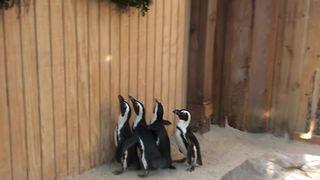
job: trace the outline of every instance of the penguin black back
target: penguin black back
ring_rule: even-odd
[[[149,128],[152,132],[157,143],[158,148],[162,156],[166,161],[166,165],[165,168],[174,169],[176,168],[172,165],[171,153],[170,140],[168,136],[167,132],[164,126],[167,125],[171,125],[171,121],[163,120],[163,116],[164,112],[162,104],[159,101],[155,100],[156,102],[154,109],[153,117],[149,126]]]

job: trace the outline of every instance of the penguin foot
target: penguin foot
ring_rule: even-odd
[[[139,177],[143,178],[148,176],[149,172],[147,169],[146,172],[145,170],[143,174],[138,174]]]
[[[172,170],[176,169],[176,167],[172,165],[171,165],[167,168]]]
[[[174,163],[184,163],[186,160],[186,158],[181,158],[183,159],[173,160]]]
[[[119,175],[123,173],[124,171],[124,169],[119,170],[113,171],[114,176],[115,175]]]
[[[195,170],[195,167],[193,166],[189,167],[191,168],[186,169],[186,171],[191,172]]]

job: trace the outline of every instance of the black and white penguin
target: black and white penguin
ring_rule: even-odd
[[[120,174],[127,169],[127,167],[131,165],[131,164],[135,164],[139,167],[139,161],[136,147],[131,147],[128,149],[123,153],[122,152],[122,146],[124,142],[132,136],[131,128],[130,127],[129,120],[131,116],[131,109],[129,105],[124,99],[121,95],[118,96],[120,108],[120,114],[119,116],[117,125],[114,132],[114,140],[116,148],[115,160],[116,159],[122,165],[122,169],[112,172],[115,174]]]
[[[149,126],[149,128],[152,132],[156,141],[157,145],[162,157],[166,160],[166,164],[165,168],[173,169],[177,169],[172,165],[171,152],[170,141],[166,130],[164,126],[167,125],[171,125],[171,122],[163,119],[164,110],[162,105],[159,101],[155,99],[156,103],[154,107],[153,116]]]
[[[179,110],[177,109],[172,112],[177,115],[179,119],[176,127],[175,134],[176,142],[180,151],[187,159],[187,161],[190,167],[186,170],[190,172],[194,170],[196,165],[202,165],[202,161],[199,142],[195,136],[188,127],[190,123],[191,119],[191,115],[189,111],[188,111],[184,109]]]
[[[144,177],[148,176],[150,169],[155,168],[164,168],[165,166],[165,161],[161,156],[161,154],[157,148],[156,143],[156,142],[153,137],[152,133],[148,128],[145,119],[145,110],[143,104],[131,96],[129,97],[132,102],[133,108],[136,114],[136,118],[133,125],[132,130],[133,128],[133,136],[124,142],[124,144],[122,148],[122,153],[123,153],[129,148],[138,144],[138,145],[140,152],[140,158],[144,171],[144,173],[139,175],[140,177]]]

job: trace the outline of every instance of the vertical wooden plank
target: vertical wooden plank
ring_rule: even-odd
[[[110,33],[111,35],[110,40],[112,44],[110,47],[111,53],[112,58],[110,62],[111,72],[110,94],[111,104],[111,119],[108,119],[108,134],[106,134],[108,137],[108,162],[112,157],[113,159],[114,143],[110,143],[111,138],[112,140],[113,135],[113,131],[119,114],[118,95],[120,91],[120,52],[119,48],[121,47],[120,40],[120,13],[119,13],[117,8],[119,8],[113,3],[112,2],[111,9],[110,24],[112,24],[112,26],[110,26]]]
[[[188,48],[188,72],[190,67],[194,68],[195,69],[200,69],[200,65],[202,65],[197,61],[200,57],[200,52],[199,47],[200,45],[199,40],[200,42],[199,36],[200,32],[199,32],[201,28],[199,22],[201,16],[200,11],[201,13],[201,5],[200,1],[191,1],[191,5],[190,24],[190,31],[188,35],[190,40],[190,44]],[[193,87],[198,87],[200,82],[199,80],[202,79],[202,75],[203,74],[195,73],[190,73],[189,71],[188,76],[188,85],[187,90],[188,88],[187,94],[188,100],[187,102],[189,107],[190,102],[192,102],[190,98],[188,97],[193,97],[193,99],[199,99],[198,97],[194,97],[194,96],[199,94],[196,88]],[[197,75],[201,76],[201,77],[197,77]]]
[[[243,102],[247,102],[246,98],[247,98],[248,77],[249,67],[252,30],[253,12],[253,1],[248,0],[238,1],[234,0],[229,2],[227,22],[225,52],[224,73],[225,78],[223,86],[223,106],[222,110],[223,112],[223,116],[228,116],[228,121],[231,126],[241,128],[242,123],[244,118],[246,118],[244,112],[247,110],[244,108],[248,106]],[[247,11],[243,11],[243,9],[247,9]]]
[[[76,39],[76,16],[75,11],[77,1],[73,0],[64,0],[63,9],[64,7],[64,38],[65,56],[66,90],[66,102],[67,124],[67,137],[68,159],[68,175],[74,175],[79,173],[79,129],[78,119],[78,113],[77,109],[78,103],[77,96],[78,98],[77,89],[77,62]]]
[[[168,97],[169,101],[166,110],[168,114],[168,119],[172,122],[174,117],[172,112],[175,108],[175,102],[176,100],[175,95],[176,97],[175,90],[177,81],[176,81],[177,61],[177,55],[178,35],[178,29],[177,24],[179,24],[178,21],[178,8],[179,4],[178,0],[171,0],[171,27],[170,34],[171,32],[170,43],[170,48],[169,75],[169,88]],[[174,127],[173,126],[169,126],[169,131],[172,131]]]
[[[170,34],[171,26],[171,0],[164,0],[164,9],[163,30],[162,59],[162,84],[161,89],[162,87],[161,93],[162,91],[161,97],[161,101],[163,105],[166,110],[169,106],[169,101],[168,97],[169,91],[169,74],[170,52],[170,42],[171,32]],[[164,114],[164,118],[167,119],[169,118],[169,113],[167,110]]]
[[[37,53],[39,84],[40,111],[41,146],[42,152],[42,171],[43,179],[54,179],[55,177],[54,135],[53,129],[54,125],[53,116],[53,108],[52,85],[52,68],[50,44],[51,39],[49,34],[50,30],[49,11],[50,13],[49,2],[50,1],[36,0],[35,6],[36,20],[37,49]]]
[[[223,94],[222,88],[224,82],[223,77],[224,79],[223,72],[223,67],[225,51],[226,28],[226,23],[228,7],[228,1],[222,0],[218,0],[217,5],[217,21],[215,38],[214,61],[214,71],[213,96],[214,102],[213,106],[214,108],[214,112],[213,123],[218,124],[221,126],[224,126],[224,117],[222,117],[222,113],[221,111],[222,107],[221,105]]]
[[[10,132],[9,111],[7,102],[8,96],[7,92],[6,69],[5,43],[4,24],[4,15],[1,11],[0,14],[0,40],[1,38],[0,45],[0,108],[0,143],[0,175],[3,179],[8,180],[12,179],[12,171],[11,167],[12,167],[10,143],[11,143]]]
[[[130,29],[129,42],[129,50],[130,66],[129,95],[136,97],[138,96],[138,53],[137,55],[138,49],[138,28],[139,28],[138,24],[139,12],[134,8],[132,9],[130,9],[130,20],[129,25]]]
[[[298,108],[300,112],[298,118],[297,118],[294,126],[294,130],[301,132],[308,132],[312,118],[316,119],[317,123],[314,133],[319,134],[320,123],[319,118],[320,120],[319,111],[319,105],[316,109],[317,111],[317,115],[313,117],[312,110],[312,105],[314,102],[319,103],[319,98],[313,99],[312,91],[314,91],[319,84],[316,77],[318,76],[320,65],[319,61],[320,57],[320,42],[314,39],[319,36],[320,28],[320,22],[317,20],[320,15],[319,9],[320,1],[318,0],[310,0],[310,8],[308,13],[304,14],[308,19],[308,25],[305,33],[307,34],[306,40],[305,51],[303,58],[304,60],[303,64],[303,68],[301,84],[301,95],[299,101],[299,108]],[[314,96],[319,96],[318,94]]]
[[[77,43],[77,48],[78,70],[78,102],[79,124],[79,135],[80,157],[79,155],[80,161],[80,173],[90,168],[90,133],[89,100],[89,81],[88,77],[89,70],[88,65],[88,38],[87,13],[88,15],[87,6],[87,0],[78,0],[76,6],[76,21]]]
[[[91,150],[91,166],[93,167],[97,166],[100,160],[100,103],[100,61],[99,28],[99,0],[88,1],[88,24],[89,30],[88,28],[89,48],[89,75],[90,109],[90,127],[91,131],[90,135],[91,139],[90,142]]]
[[[177,58],[176,79],[176,88],[175,92],[176,100],[175,107],[178,108],[185,108],[185,100],[184,102],[186,89],[185,82],[186,75],[185,68],[186,60],[184,54],[185,56],[186,39],[185,41],[186,36],[187,10],[186,12],[187,6],[187,2],[184,0],[179,0],[178,9],[178,37],[177,54]],[[169,113],[171,113],[171,110],[169,110]]]
[[[268,122],[270,118],[270,112],[272,88],[273,73],[273,69],[275,60],[277,19],[278,15],[278,0],[272,0],[270,1],[259,1],[254,4],[255,8],[253,9],[255,17],[253,21],[253,28],[252,41],[251,56],[249,74],[248,101],[247,118],[248,124],[244,127],[249,131],[261,132],[267,130]]]
[[[23,84],[22,63],[20,33],[19,19],[17,17],[18,13],[17,7],[4,11],[4,22],[6,58],[7,80],[8,78],[7,84],[9,101],[9,117],[11,129],[10,128],[11,136],[12,167],[13,179],[17,179],[22,180],[27,179],[27,160],[26,137],[25,110],[24,109]]]
[[[278,44],[277,59],[277,65],[275,70],[276,82],[273,94],[274,97],[273,106],[272,116],[273,128],[276,133],[280,135],[285,131],[290,131],[294,130],[298,118],[307,118],[300,115],[302,109],[306,113],[306,109],[302,108],[300,104],[304,104],[304,106],[308,106],[308,102],[301,102],[299,101],[302,95],[303,95],[301,86],[304,80],[302,77],[303,69],[303,65],[306,61],[305,59],[305,54],[308,48],[306,46],[308,34],[307,33],[309,19],[310,1],[300,1],[296,0],[294,1],[285,1],[284,9],[285,13],[282,22],[284,23],[282,33],[278,36],[280,39]]]
[[[271,115],[270,120],[269,127],[275,135],[281,135],[279,134],[283,132],[280,132],[278,128],[283,120],[281,114],[279,110],[277,110],[279,107],[279,103],[281,103],[282,99],[280,96],[281,79],[281,75],[280,71],[282,66],[282,62],[281,58],[283,53],[282,48],[284,41],[286,16],[287,10],[286,6],[287,0],[281,0],[278,2],[279,7],[278,22],[277,27],[278,25],[277,34],[276,56],[275,60],[274,75],[272,95]]]
[[[54,1],[50,0],[50,10],[51,28],[50,32],[51,36],[52,65],[53,87],[54,118],[55,140],[55,155],[56,159],[55,162],[56,174],[57,178],[60,177],[65,176],[68,174],[67,137],[67,130],[66,107],[65,67],[64,45],[63,12],[63,0]]]
[[[109,146],[108,144],[110,140],[109,135],[110,134],[109,130],[110,126],[109,127],[110,117],[110,110],[111,112],[110,105],[110,64],[113,58],[110,52],[110,12],[110,4],[106,1],[102,1],[100,4],[100,11],[99,9],[100,17],[100,67],[100,107],[100,119],[101,123],[100,128],[101,143],[100,148],[101,146],[100,153],[100,163],[105,162],[107,158],[109,151]]]
[[[146,29],[147,25],[147,16],[142,16],[140,13],[138,21],[139,26],[138,35],[138,52],[137,50],[138,56],[138,93],[137,97],[142,104],[146,105],[146,59],[147,39],[147,35],[148,33]],[[150,107],[144,107],[147,109]]]
[[[161,86],[162,82],[162,50],[163,36],[163,32],[162,28],[163,24],[163,15],[164,9],[163,4],[164,6],[164,1],[155,1],[155,19],[156,17],[155,22],[156,22],[155,27],[155,61],[154,68],[155,66],[154,73],[154,97],[158,99],[158,100],[162,100],[161,96],[162,94],[161,90],[162,90]]]
[[[147,47],[146,72],[146,107],[148,107],[146,116],[147,120],[147,121],[151,120],[153,110],[154,96],[154,83],[155,77],[154,79],[155,63],[155,33],[156,29],[155,28],[156,24],[155,15],[155,3],[157,2],[153,2],[151,5],[150,9],[146,15],[147,21],[147,33],[148,31],[147,38]]]
[[[190,43],[189,49],[190,47],[189,55],[190,53],[189,63],[188,68],[189,66],[188,93],[188,107],[193,115],[193,119],[196,120],[192,122],[191,126],[198,129],[202,132],[208,131],[210,128],[210,123],[212,118],[213,112],[213,92],[212,88],[213,80],[213,59],[214,55],[213,51],[214,47],[215,34],[216,14],[217,0],[213,1],[204,1],[194,2],[195,6],[192,6],[191,22]]]
[[[40,139],[41,135],[40,130],[39,105],[38,89],[38,85],[36,45],[35,29],[34,8],[34,1],[30,1],[27,9],[21,6],[21,27],[24,31],[21,31],[22,47],[23,66],[25,93],[26,122],[27,134],[28,163],[28,175],[29,179],[33,179],[38,180],[42,179],[41,166],[41,143]]]
[[[128,97],[129,93],[129,71],[130,67],[129,54],[129,47],[130,43],[129,38],[130,31],[129,26],[129,18],[130,14],[127,12],[123,13],[121,13],[120,18],[120,50],[120,60],[121,58],[120,67],[120,90],[119,94],[121,94],[124,98]]]
[[[294,129],[297,121],[297,117],[299,117],[299,107],[300,103],[299,101],[302,94],[303,96],[300,86],[303,80],[302,76],[303,70],[303,65],[306,61],[305,57],[305,53],[308,51],[307,42],[308,33],[307,30],[309,26],[309,18],[310,4],[311,0],[303,1],[299,1],[297,0],[293,10],[295,19],[294,22],[296,27],[292,30],[293,32],[294,38],[288,36],[288,40],[290,44],[286,44],[285,51],[284,58],[293,63],[291,67],[289,65],[291,73],[288,78],[289,80],[288,84],[287,89],[288,100],[284,106],[286,107],[285,111],[287,121],[293,121],[289,123],[289,129],[290,131]],[[293,4],[294,2],[289,1]],[[307,106],[307,103],[304,104]],[[303,16],[300,15],[303,14]]]

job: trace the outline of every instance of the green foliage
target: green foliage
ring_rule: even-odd
[[[14,3],[15,5],[15,0],[0,0],[0,9],[7,9],[13,7]]]
[[[129,7],[133,7],[138,8],[141,12],[143,16],[144,16],[147,11],[149,10],[149,6],[151,5],[152,1],[153,0],[110,0],[115,3],[119,6],[119,7],[123,9],[127,9]]]

